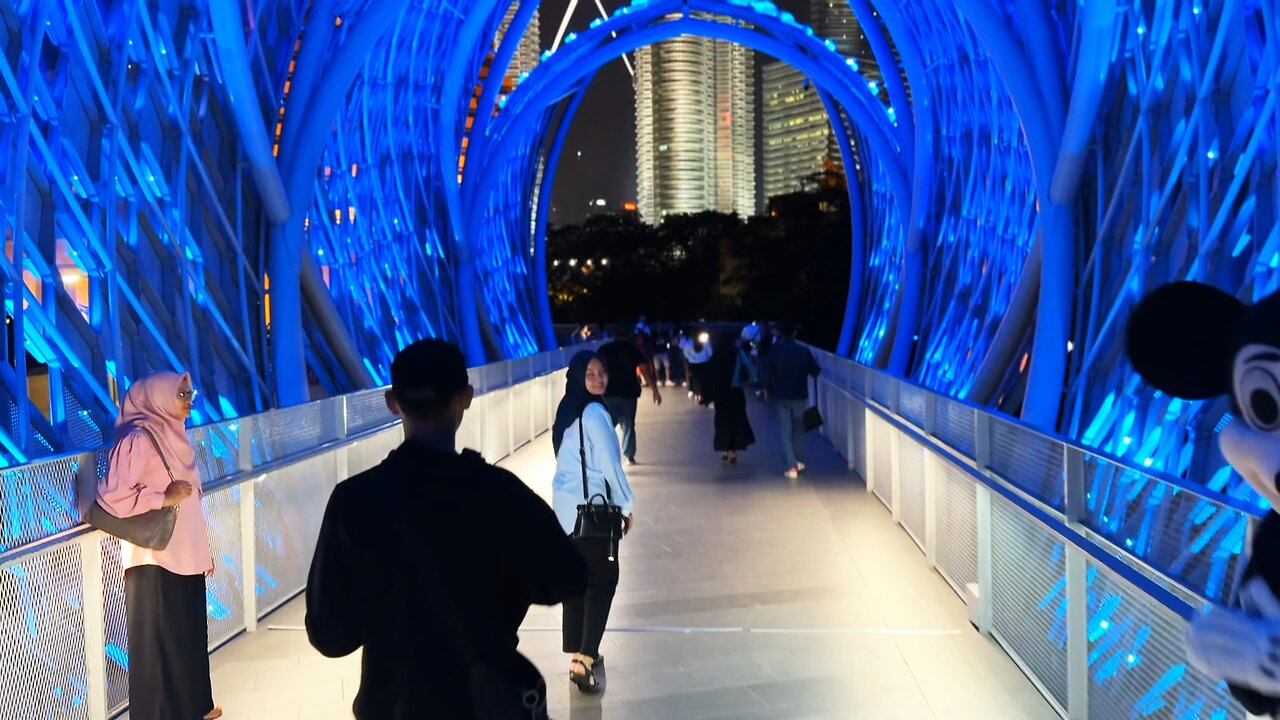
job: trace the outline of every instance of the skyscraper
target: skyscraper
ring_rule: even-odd
[[[800,191],[805,179],[827,170],[840,171],[838,147],[832,152],[834,140],[828,116],[817,93],[806,76],[784,62],[771,62],[763,66],[763,132],[764,140],[762,163],[765,200],[781,195]]]
[[[513,81],[520,73],[531,71],[539,62],[541,50],[540,31],[540,13],[535,10],[513,57],[507,72],[507,82]],[[519,7],[518,2],[510,6],[496,34],[493,47],[496,49],[502,40]]]
[[[844,170],[839,147],[828,116],[816,91],[807,77],[784,62],[772,62],[763,67],[763,126],[764,143],[762,163],[766,199],[801,190],[807,179],[821,173],[832,172],[843,174]],[[881,81],[881,75],[864,33],[846,0],[811,0],[809,18],[817,36],[832,40],[841,56],[857,58],[860,74],[869,81]]]
[[[659,222],[668,215],[713,210],[748,216],[756,213],[754,128],[755,124],[754,57],[748,48],[705,38],[684,36],[636,51],[637,181],[639,212],[647,222]]]

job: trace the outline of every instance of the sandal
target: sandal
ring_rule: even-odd
[[[601,689],[594,672],[594,667],[587,667],[583,661],[575,659],[571,662],[571,666],[574,665],[581,666],[586,672],[582,674],[575,673],[571,668],[569,674],[570,681],[576,685],[580,692],[587,694],[595,694],[599,693]]]

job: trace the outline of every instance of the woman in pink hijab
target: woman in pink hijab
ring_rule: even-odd
[[[124,399],[105,481],[98,486],[98,501],[111,514],[125,518],[163,507],[179,508],[172,539],[162,551],[141,548],[122,541],[129,657],[130,715],[134,720],[211,720],[223,714],[213,703],[208,659],[205,581],[214,571],[201,502],[201,486],[193,449],[185,429],[196,393],[188,373],[158,372],[134,382]]]

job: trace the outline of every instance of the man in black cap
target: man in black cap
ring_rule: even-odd
[[[473,397],[462,352],[452,344],[435,339],[418,341],[400,351],[392,363],[387,406],[403,420],[404,443],[379,465],[338,484],[326,508],[308,581],[306,627],[311,644],[327,657],[343,657],[363,647],[361,686],[352,710],[358,719],[474,718],[475,687],[493,669],[496,676],[545,703],[545,685],[536,669],[517,652],[517,631],[531,604],[551,605],[585,594],[588,576],[584,561],[568,540],[551,509],[512,473],[488,464],[474,451],[455,452],[456,433]],[[506,692],[507,686],[494,682],[493,692]],[[528,717],[546,717],[544,708]]]

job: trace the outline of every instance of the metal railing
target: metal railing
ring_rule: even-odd
[[[128,660],[120,542],[79,523],[80,509],[92,501],[95,483],[105,468],[105,447],[66,455],[0,471],[5,550],[0,556],[0,665],[9,669],[0,687],[0,719],[60,718],[97,720],[123,712],[128,696]],[[204,486],[203,502],[216,569],[206,588],[210,650],[216,649],[243,631],[254,631],[258,620],[302,592],[327,498],[338,481],[378,464],[402,439],[399,423],[386,408],[381,388],[190,429]],[[458,446],[477,449],[493,463],[550,429],[567,360],[581,346],[473,368],[468,372],[478,394],[459,431]]]
[[[1225,688],[1186,664],[1183,639],[1188,620],[1209,600],[1227,596],[1241,567],[1244,538],[1261,512],[1250,505],[1185,480],[1151,472],[1061,438],[1042,433],[998,413],[929,390],[814,348],[822,370],[816,398],[826,420],[823,432],[923,552],[927,560],[967,604],[977,629],[997,640],[1063,718],[1191,717],[1246,718]]]

